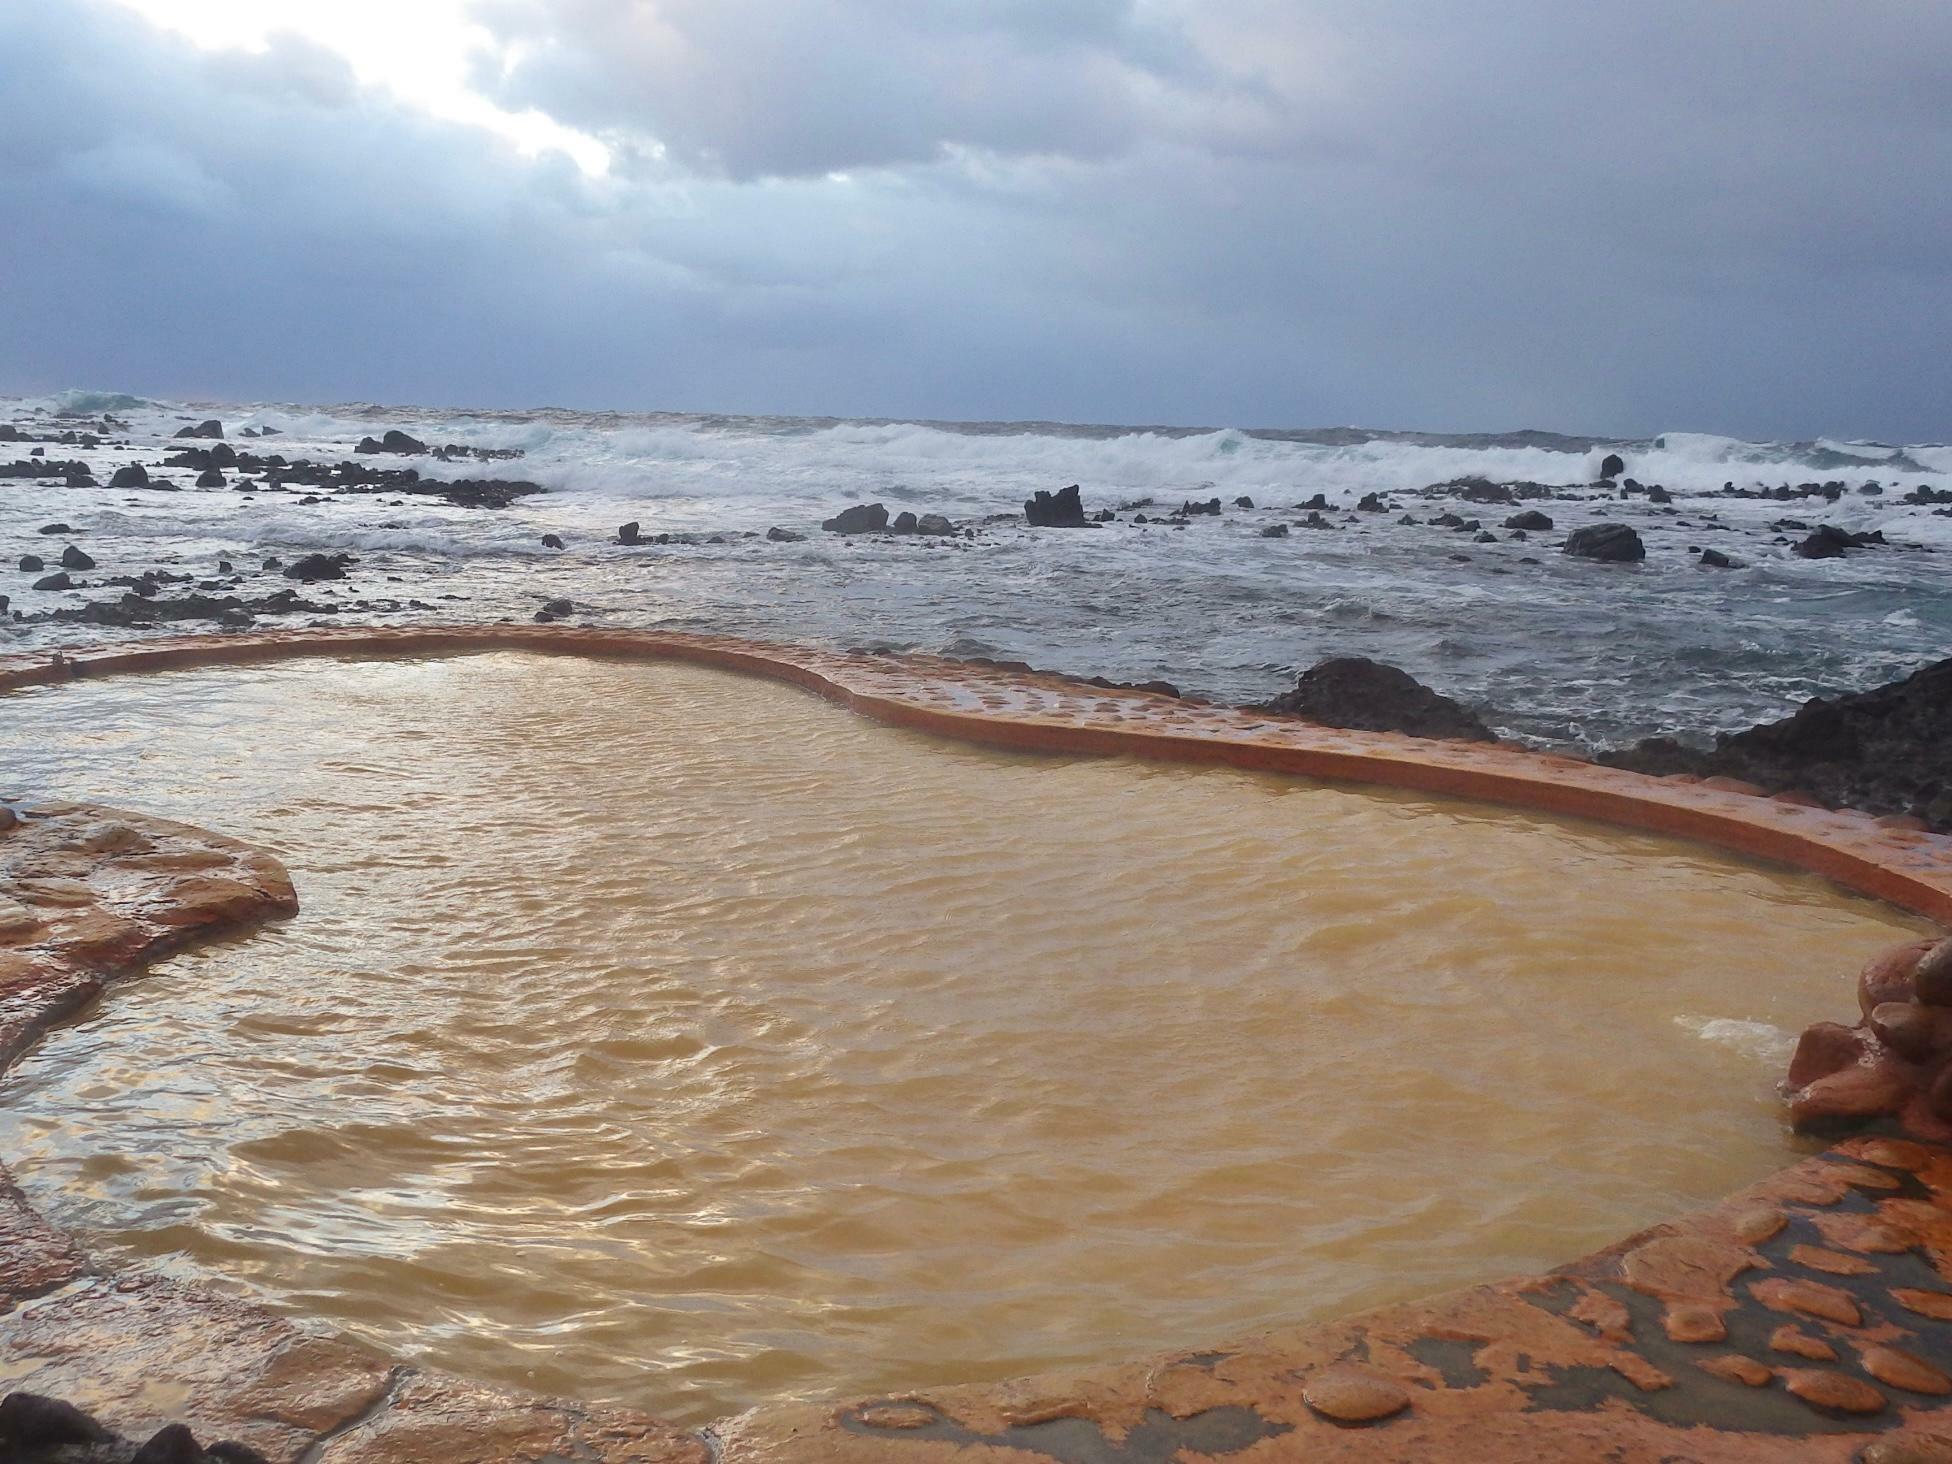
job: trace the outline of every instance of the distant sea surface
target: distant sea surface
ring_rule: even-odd
[[[566,596],[594,623],[731,632],[776,640],[1021,659],[1049,669],[1171,683],[1225,701],[1264,699],[1323,656],[1355,653],[1388,661],[1478,708],[1499,731],[1538,742],[1590,748],[1664,731],[1698,737],[1781,715],[1809,696],[1874,686],[1952,652],[1952,510],[1902,498],[1952,488],[1952,447],[1848,442],[1758,443],[1690,433],[1622,441],[1542,433],[1450,435],[1349,429],[1305,431],[932,422],[155,401],[113,393],[0,399],[0,421],[41,433],[113,413],[128,445],[47,449],[49,457],[87,459],[102,483],[124,462],[160,463],[183,424],[218,417],[234,447],[316,460],[344,459],[361,437],[396,427],[430,443],[522,451],[519,461],[361,460],[436,476],[530,478],[549,491],[496,512],[422,499],[196,489],[194,472],[162,468],[152,489],[73,488],[26,478],[0,481],[0,588],[26,620],[0,621],[0,646],[14,651],[83,644],[128,633],[31,619],[104,593],[36,591],[12,561],[27,552],[55,559],[69,537],[99,563],[93,579],[154,569],[201,576],[233,560],[250,597],[287,584],[261,561],[343,549],[358,558],[347,583],[305,587],[308,598],[411,600],[434,608],[350,615],[397,622],[529,620],[544,601]],[[823,534],[820,521],[861,501],[949,517],[977,532],[952,541]],[[1639,566],[1593,564],[1558,552],[1567,530],[1604,519],[1633,525],[1649,550]],[[1116,522],[1085,530],[1030,530],[1021,520],[1027,496],[1078,482],[1088,509],[1122,509]],[[1563,496],[1511,506],[1476,504],[1437,486],[1464,477],[1553,485]],[[1884,532],[1889,545],[1818,561],[1790,551],[1817,524]],[[1607,453],[1624,457],[1627,477],[1668,490],[1667,505],[1594,483]],[[1176,526],[1135,522],[1217,496],[1224,511]],[[1502,522],[1526,507],[1548,513],[1556,527],[1516,541]],[[1781,501],[1725,493],[1827,482],[1842,491]],[[630,520],[673,543],[631,549],[610,542]],[[1703,569],[1691,548],[1716,548],[1744,567]],[[1428,522],[1447,510],[1481,527],[1461,530]],[[1353,512],[1373,492],[1394,506],[1389,512]],[[269,443],[242,442],[243,428],[277,428]],[[27,456],[27,446],[0,443],[0,463]],[[1326,527],[1303,527],[1317,493]],[[768,541],[775,525],[805,539]]]

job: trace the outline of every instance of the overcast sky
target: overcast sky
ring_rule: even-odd
[[[598,0],[4,0],[0,5],[0,391],[89,386],[177,396],[1260,425],[1323,425],[1947,439],[1952,430],[1952,6],[1941,0]]]

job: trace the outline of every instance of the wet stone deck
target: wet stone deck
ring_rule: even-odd
[[[107,1274],[28,1206],[0,1169],[0,1388],[64,1397],[131,1439],[182,1420],[202,1439],[233,1438],[285,1464],[625,1461],[1063,1461],[1074,1464],[1183,1460],[1861,1460],[1865,1464],[1952,1464],[1952,1147],[1894,1128],[1843,1141],[1715,1207],[1647,1230],[1559,1271],[1226,1344],[1006,1383],[828,1403],[768,1405],[695,1434],[631,1411],[525,1397],[410,1367],[301,1330],[239,1299],[140,1273]],[[1213,762],[1452,794],[1681,835],[1814,871],[1941,921],[1952,920],[1952,841],[1887,821],[1723,784],[1652,778],[1520,750],[1337,731],[1231,709],[928,658],[833,654],[702,636],[515,626],[446,631],[335,630],[189,638],[49,657],[0,658],[0,690],[113,673],[308,655],[436,655],[495,649],[684,660],[783,679],[893,724],[1008,747]],[[236,840],[133,813],[55,802],[0,803],[0,1067],[47,1030],[181,943],[291,914],[297,899],[277,861]]]

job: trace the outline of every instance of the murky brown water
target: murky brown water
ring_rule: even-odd
[[[786,1394],[891,1389],[1193,1344],[1558,1262],[1766,1173],[1791,1157],[1772,1088],[1795,1028],[1846,1011],[1856,964],[1911,923],[1825,886],[1642,837],[1466,806],[1225,771],[998,755],[877,727],[792,690],[693,669],[495,655],[429,663],[314,663],[114,681],[0,699],[3,782],[187,817],[276,847],[295,873],[306,912],[286,927],[174,960],[47,1044],[0,1087],[0,1149],[36,1200],[115,1258],[234,1278],[282,1308],[406,1356],[505,1383],[626,1402],[695,1422]]]

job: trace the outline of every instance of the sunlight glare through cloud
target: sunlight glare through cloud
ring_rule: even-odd
[[[594,136],[566,127],[538,111],[508,112],[494,106],[468,86],[469,65],[479,52],[497,52],[492,35],[467,19],[466,0],[118,0],[122,4],[204,48],[262,48],[271,34],[293,33],[342,55],[362,82],[388,89],[404,102],[439,117],[494,132],[531,157],[554,150],[566,154],[593,177],[608,171],[610,150]]]

